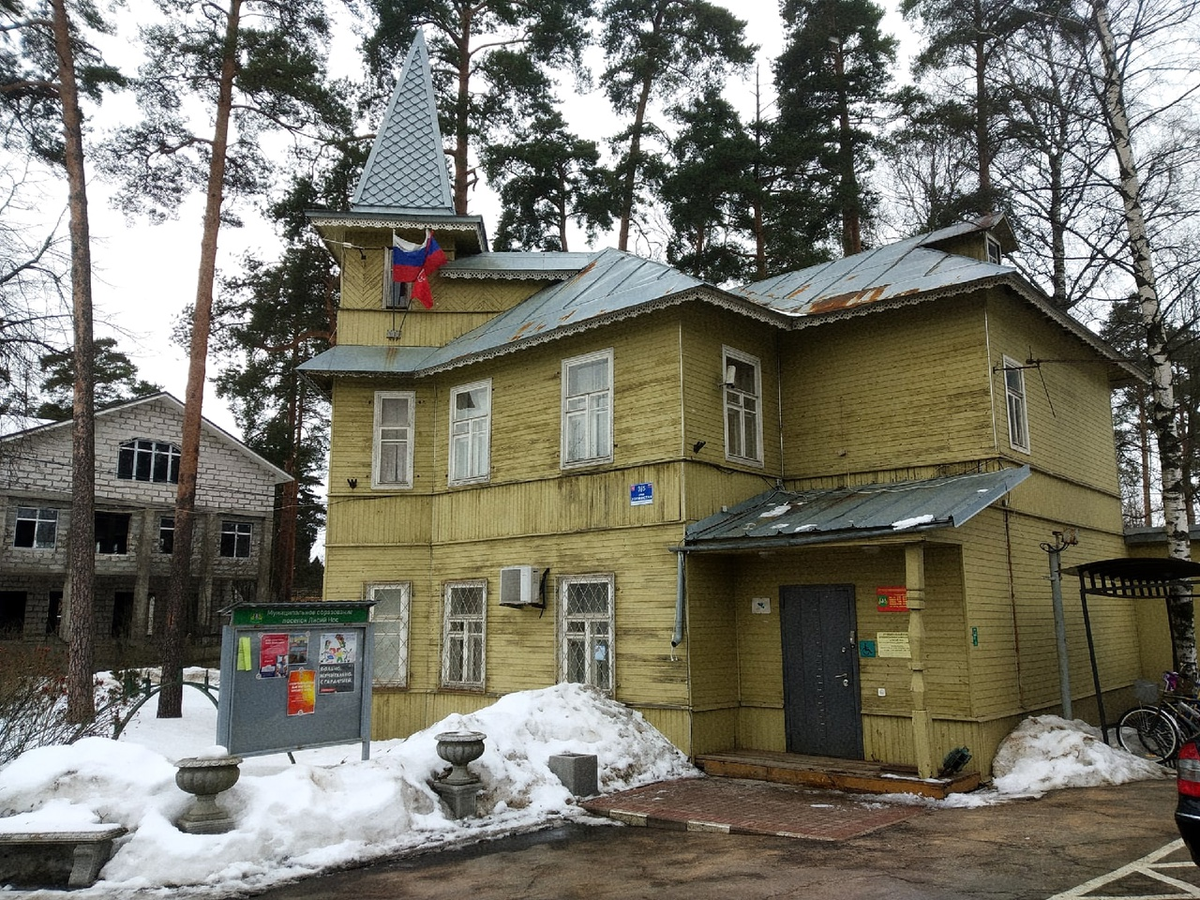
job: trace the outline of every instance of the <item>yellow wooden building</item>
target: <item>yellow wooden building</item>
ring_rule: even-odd
[[[1138,376],[1093,334],[1060,312],[1003,260],[1016,247],[999,214],[730,292],[628,253],[492,253],[481,220],[453,213],[424,43],[414,41],[349,213],[309,214],[342,269],[337,346],[303,367],[333,397],[325,598],[375,601],[375,735],[397,737],[515,690],[584,681],[638,710],[688,754],[752,748],[910,764],[928,777],[954,747],[970,747],[973,768],[987,775],[996,744],[1021,718],[1062,708],[1045,544],[1059,531],[1078,534],[1064,565],[1125,555],[1109,400],[1112,386]],[[1122,600],[1092,609],[1104,687],[1120,693],[1159,664],[1149,620]],[[449,261],[424,267],[434,304],[427,310],[392,265],[396,238],[421,248],[430,232]],[[1095,708],[1079,611],[1068,602],[1068,641],[1077,715]]]

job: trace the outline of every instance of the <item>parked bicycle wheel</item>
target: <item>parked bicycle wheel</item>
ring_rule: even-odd
[[[1123,714],[1119,721],[1117,735],[1120,745],[1127,751],[1141,757],[1163,762],[1173,758],[1179,749],[1179,732],[1172,715],[1157,707],[1135,707]]]

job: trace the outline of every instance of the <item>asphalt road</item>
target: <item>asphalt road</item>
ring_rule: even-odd
[[[836,841],[691,832],[605,825],[572,825],[464,848],[408,857],[279,886],[259,896],[273,900],[401,900],[475,900],[506,898],[602,900],[606,898],[673,900],[816,898],[823,900],[1043,900],[1053,896],[1200,897],[1200,869],[1187,862],[1183,851],[1166,852],[1158,862],[1175,863],[1162,879],[1143,864],[1124,869],[1178,839],[1172,816],[1176,796],[1173,780],[1052,792],[1042,798],[974,809],[934,809],[863,836]],[[1081,890],[1088,882],[1108,880],[1101,888]]]

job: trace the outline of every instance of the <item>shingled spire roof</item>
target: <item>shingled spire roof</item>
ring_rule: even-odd
[[[351,203],[351,209],[356,212],[423,213],[454,214],[453,203],[431,75],[429,55],[422,33],[418,28],[390,99],[388,107]]]
[[[347,240],[355,230],[386,228],[418,241],[427,228],[437,232],[443,247],[457,259],[489,250],[481,216],[456,214],[453,203],[450,178],[439,125],[428,51],[422,33],[418,30],[410,47],[370,153],[347,212],[313,210],[306,213],[337,259],[351,243]]]

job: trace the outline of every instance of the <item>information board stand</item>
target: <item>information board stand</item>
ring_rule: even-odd
[[[369,759],[372,686],[373,626],[370,621],[371,602],[348,601],[234,606],[230,611],[230,623],[223,628],[216,742],[236,756],[258,755],[362,741],[362,760]]]

